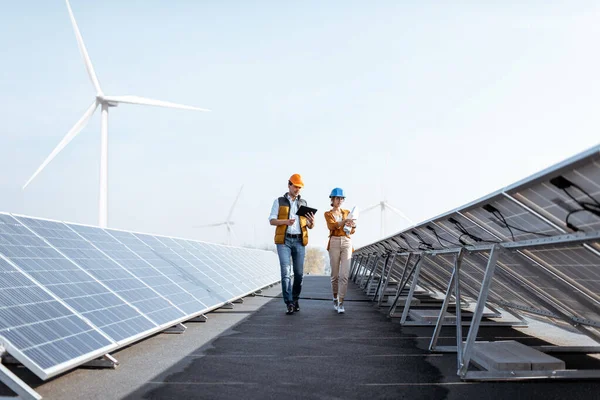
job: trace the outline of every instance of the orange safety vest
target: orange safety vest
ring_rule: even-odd
[[[289,219],[291,203],[290,202],[286,195],[278,198],[279,205],[278,214],[278,219]],[[276,227],[274,240],[275,244],[285,244],[285,237],[288,226],[286,225],[280,225]],[[305,247],[308,243],[308,236],[307,221],[306,217],[298,216],[302,235],[302,243]],[[298,208],[303,205],[307,207],[307,202],[303,199],[301,199],[299,194],[297,200]]]

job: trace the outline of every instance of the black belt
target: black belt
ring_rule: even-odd
[[[291,238],[301,238],[302,236],[302,234],[286,234],[286,237]]]

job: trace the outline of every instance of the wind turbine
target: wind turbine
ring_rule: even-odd
[[[197,226],[197,228],[211,227],[215,227],[225,225],[227,229],[227,245],[231,245],[231,235],[234,234],[232,227],[235,223],[231,219],[234,210],[242,191],[244,185],[242,185],[235,199],[233,204],[230,209],[229,213],[225,221],[223,222]]]
[[[380,217],[380,232],[381,238],[385,238],[385,212],[386,208],[392,211],[400,216],[407,221],[412,225],[415,223],[401,211],[394,207],[389,204],[385,199],[385,189],[382,184],[382,194],[383,200],[362,210],[363,214],[378,207],[380,207],[381,212]],[[384,170],[384,176],[388,170],[389,158],[390,154],[387,151],[386,156]],[[383,180],[387,183],[387,178]]]
[[[129,95],[121,96],[106,96],[101,88],[71,8],[70,3],[66,0],[67,7],[81,54],[89,77],[96,91],[95,99],[86,111],[26,183],[23,187],[24,190],[35,178],[80,132],[87,124],[97,108],[101,106],[101,146],[100,169],[99,210],[99,227],[106,228],[108,220],[108,113],[109,107],[115,107],[121,103],[156,106],[170,108],[201,111],[210,111],[206,109],[136,96]]]
[[[390,205],[386,200],[383,200],[371,206],[370,206],[360,212],[363,214],[380,206],[381,214],[381,223],[380,232],[381,238],[385,238],[385,223],[384,225],[385,217],[385,210],[388,209],[392,211],[400,216],[407,221],[412,225],[414,225],[414,222],[402,212],[396,208]]]

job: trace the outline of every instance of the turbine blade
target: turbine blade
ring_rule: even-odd
[[[195,228],[215,227],[219,226],[226,225],[226,222],[220,222],[222,223],[217,223],[201,225],[195,226]]]
[[[98,94],[103,94],[101,89],[96,75],[92,64],[88,54],[76,21],[70,5],[69,0],[66,0],[67,7],[76,37],[78,44],[79,49],[84,60],[84,63],[89,76]]]
[[[402,212],[394,207],[390,205],[386,202],[385,205],[388,208],[392,211],[399,215],[406,220],[411,224],[414,225],[414,221],[413,221]]]
[[[377,203],[373,205],[366,208],[361,211],[363,213],[367,212],[380,206],[380,203]]]
[[[236,197],[228,215],[226,221],[230,222],[231,224],[230,220],[235,207],[240,196],[244,185],[242,185]]]
[[[125,96],[105,96],[104,99],[108,101],[111,101],[119,103],[123,103],[154,106],[180,109],[202,111],[208,112],[211,110],[190,106],[169,102],[157,100],[136,96],[127,95]]]
[[[24,190],[33,180],[55,157],[62,149],[66,147],[73,138],[77,136],[80,131],[85,127],[96,109],[98,105],[96,101],[94,101],[84,114],[71,129],[41,165],[26,183],[23,187]]]

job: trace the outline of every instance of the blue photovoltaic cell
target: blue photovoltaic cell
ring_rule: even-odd
[[[188,261],[183,257],[165,245],[155,237],[150,235],[134,233],[134,235],[146,244],[152,248],[155,253],[175,267],[190,284],[197,289],[193,292],[189,291],[198,299],[209,307],[231,300],[231,295],[222,293],[222,289],[204,273]]]
[[[128,325],[138,325],[138,334],[161,324],[151,319],[147,314],[156,309],[159,310],[173,308],[169,303],[102,253],[91,244],[61,222],[23,218],[19,218],[22,222],[97,280],[123,299],[138,311],[138,315],[131,313],[133,320],[127,321]]]
[[[144,280],[190,316],[208,308],[207,304],[203,303],[200,299],[210,297],[209,293],[204,289],[195,284],[194,279],[189,277],[188,273],[160,256],[147,245],[129,232],[106,229],[105,231],[122,243],[133,252],[149,264],[157,271],[156,275],[149,274],[144,276]]]
[[[69,224],[65,224],[87,240],[111,259],[102,258],[100,254],[90,251],[86,251],[94,256],[96,261],[100,264],[101,272],[95,267],[89,271],[110,288],[139,309],[147,316],[160,325],[176,322],[186,315],[183,311],[179,309],[164,297],[160,285],[154,286],[157,277],[167,281],[167,279],[114,238],[100,228]],[[151,278],[155,279],[147,283]]]
[[[215,269],[220,264],[232,266],[228,269],[233,273],[227,278],[236,284],[243,289],[243,294],[256,288],[257,271],[249,271],[245,261],[237,260],[231,255],[236,248],[223,246],[206,243],[197,242],[192,244],[195,249],[195,254],[203,261]]]
[[[0,213],[0,337],[15,356],[32,368],[44,379],[70,368],[87,359],[95,357],[133,339],[158,330],[162,326],[205,312],[211,308],[279,280],[278,258],[274,253],[214,245],[184,240],[82,226]]]
[[[17,350],[28,358],[41,369],[46,370],[75,358],[94,352],[111,345],[110,341],[52,297],[27,277],[0,257],[0,335]],[[6,238],[0,235],[0,243],[5,243]]]
[[[256,287],[260,277],[260,270],[251,268],[250,269],[249,258],[241,259],[236,256],[236,252],[241,251],[250,255],[251,250],[233,248],[215,244],[205,243],[196,243],[196,247],[201,247],[206,249],[204,253],[209,257],[234,266],[232,270],[235,274],[235,278],[246,290],[255,288]]]
[[[254,250],[252,253],[257,264],[261,266],[261,270],[264,271],[264,278],[260,285],[270,284],[280,279],[280,275],[279,260],[278,255],[274,252],[270,251]]]
[[[239,271],[241,279],[250,287],[265,286],[267,280],[268,270],[265,263],[260,263],[256,257],[257,250],[236,248],[229,249],[223,248],[221,251],[223,257],[235,265],[239,265]],[[279,268],[270,270],[275,273],[279,276]]]
[[[82,315],[90,320],[94,325],[116,341],[124,340],[152,328],[154,325],[88,274],[10,216],[0,215],[0,234],[3,238],[0,251],[21,269]],[[26,218],[32,225],[36,225],[37,220]]]
[[[193,246],[180,239],[174,239],[163,237],[159,237],[158,239],[207,275],[213,281],[219,285],[219,290],[225,290],[232,298],[248,291],[242,289],[238,281],[239,279],[228,271],[235,270],[236,266],[230,265],[223,260],[214,259],[206,254],[199,251]]]

